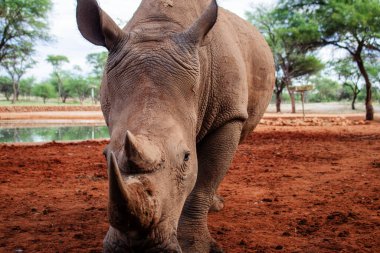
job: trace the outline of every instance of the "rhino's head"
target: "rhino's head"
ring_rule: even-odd
[[[110,51],[102,86],[102,108],[109,130],[111,138],[110,143],[105,150],[108,164],[109,182],[109,217],[111,228],[105,240],[105,246],[112,250],[118,247],[127,250],[139,252],[181,252],[176,237],[177,225],[185,201],[195,185],[197,173],[196,138],[199,102],[200,73],[199,48],[208,33],[215,23],[217,16],[217,6],[215,0],[194,24],[181,32],[166,20],[156,18],[159,25],[151,22],[129,33],[120,29],[108,15],[100,9],[95,0],[78,0],[77,19],[79,29],[84,37],[92,43],[106,47]],[[168,25],[162,25],[166,21]]]

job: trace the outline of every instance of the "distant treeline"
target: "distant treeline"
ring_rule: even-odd
[[[353,110],[357,101],[364,102],[366,106],[366,119],[371,121],[374,117],[373,102],[379,102],[380,76],[380,0],[357,0],[353,1],[331,0],[320,1],[308,0],[279,0],[275,6],[270,8],[261,7],[246,13],[247,19],[259,28],[272,50],[276,67],[276,81],[274,90],[277,112],[281,112],[281,101],[291,99],[292,111],[296,111],[295,102],[300,86],[307,86],[309,91],[305,92],[306,101],[321,102],[351,100]],[[0,5],[0,28],[2,32],[0,40],[0,91],[6,99],[15,103],[22,97],[32,98],[39,97],[45,102],[49,99],[55,98],[63,103],[70,99],[75,99],[82,102],[90,97],[95,104],[99,99],[99,87],[107,53],[91,54],[86,59],[92,67],[91,73],[85,73],[78,67],[68,70],[63,67],[70,60],[64,55],[49,55],[46,60],[54,67],[49,79],[37,83],[33,78],[24,79],[25,73],[35,65],[34,56],[36,41],[50,41],[48,15],[52,7],[52,0],[1,0]]]

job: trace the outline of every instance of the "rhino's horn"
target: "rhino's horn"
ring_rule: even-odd
[[[108,166],[108,172],[110,189],[110,195],[111,199],[113,198],[116,200],[120,200],[121,203],[126,201],[128,198],[128,190],[123,181],[117,161],[117,160],[113,152],[111,152],[108,156],[107,160]]]
[[[143,169],[150,169],[155,167],[160,161],[160,153],[159,149],[148,140],[148,139],[141,136],[135,136],[128,130],[125,141],[125,148],[127,159]]]
[[[109,219],[112,226],[121,230],[135,228],[143,228],[145,229],[149,227],[154,223],[155,219],[156,204],[154,200],[151,192],[153,192],[151,184],[149,180],[144,180],[132,179],[124,180],[121,174],[115,155],[111,152],[107,156],[109,183]]]

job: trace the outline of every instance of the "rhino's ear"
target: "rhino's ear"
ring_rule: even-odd
[[[76,14],[77,22],[79,30],[85,39],[96,45],[103,46],[110,50],[123,38],[123,32],[117,25],[99,6],[96,0],[77,0],[77,7]]]
[[[207,35],[216,23],[218,15],[218,6],[216,0],[212,0],[206,11],[202,14],[188,30],[183,34],[189,42],[194,44],[199,45],[205,44],[205,40]]]

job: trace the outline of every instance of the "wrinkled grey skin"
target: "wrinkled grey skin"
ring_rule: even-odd
[[[274,81],[274,65],[270,49],[256,29],[230,12],[218,7],[215,1],[199,0],[143,0],[138,10],[125,28],[120,29],[106,13],[102,11],[95,0],[78,0],[77,17],[78,27],[84,37],[94,44],[106,47],[110,52],[101,88],[101,106],[111,137],[110,143],[105,150],[108,165],[109,183],[109,214],[110,228],[104,240],[104,252],[223,252],[210,235],[207,226],[207,213],[216,198],[215,193],[229,166],[238,145],[257,125],[267,106],[272,93]]]

